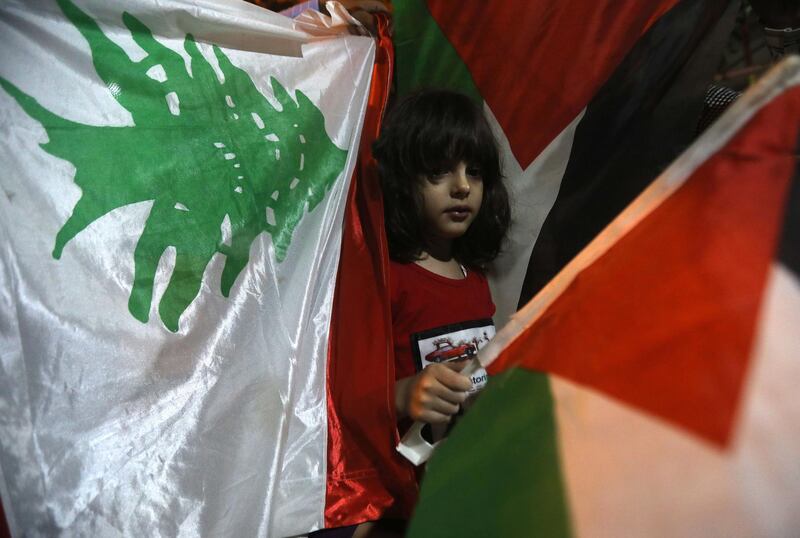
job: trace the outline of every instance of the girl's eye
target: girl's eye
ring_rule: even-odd
[[[482,176],[480,168],[476,167],[468,167],[465,172],[467,176],[474,177],[472,178],[482,179]]]

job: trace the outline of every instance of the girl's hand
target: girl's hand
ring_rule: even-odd
[[[464,402],[472,385],[469,378],[459,373],[466,365],[468,361],[460,361],[428,365],[424,370],[413,376],[398,380],[395,385],[395,402],[398,418],[409,417],[415,421],[420,421],[433,424],[449,422],[452,416],[458,412],[460,404]]]

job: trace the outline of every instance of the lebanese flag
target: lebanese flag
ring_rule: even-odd
[[[755,85],[617,217],[517,314],[487,347],[483,359],[496,376],[430,462],[410,535],[450,534],[507,535],[535,532],[550,536],[788,536],[800,529],[800,404],[795,396],[800,375],[800,129],[800,59],[791,57]]]
[[[348,34],[348,13],[331,1],[332,18],[309,14],[294,21],[244,2],[191,0],[59,1],[5,2],[0,7],[0,133],[0,497],[12,535],[151,536],[294,536],[325,526],[328,467],[328,362],[330,329],[346,211],[367,111],[373,137],[387,87],[385,52],[371,91],[376,47],[374,40]]]

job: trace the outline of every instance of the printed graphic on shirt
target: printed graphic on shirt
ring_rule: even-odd
[[[418,372],[430,364],[471,359],[495,334],[495,328],[491,319],[476,320],[448,325],[412,334],[411,339],[411,347]],[[482,367],[470,377],[473,384],[472,392],[477,392],[487,383],[488,375]]]

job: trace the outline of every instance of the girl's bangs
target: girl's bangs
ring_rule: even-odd
[[[479,167],[482,173],[490,177],[498,174],[498,156],[493,136],[483,118],[472,118],[468,117],[463,119],[473,119],[469,122],[465,121],[440,124],[434,132],[429,132],[424,143],[420,144],[413,160],[413,168],[412,172],[416,175],[430,175],[451,170],[460,162]]]

